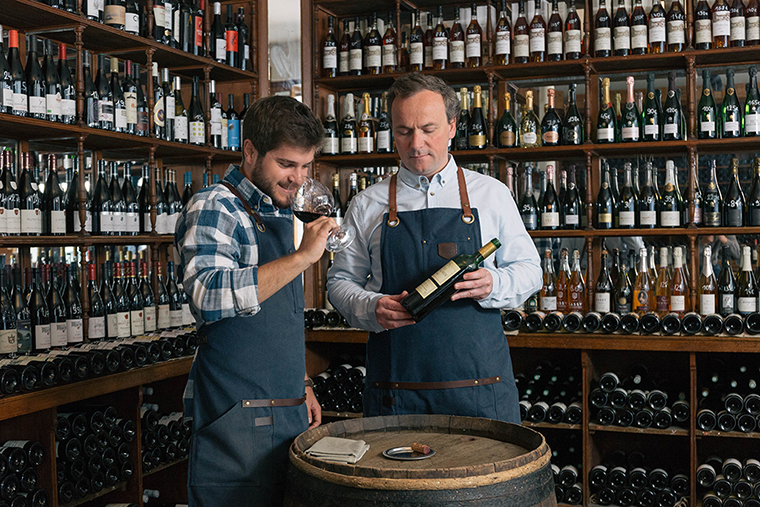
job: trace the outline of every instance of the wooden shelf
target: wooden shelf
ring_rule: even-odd
[[[760,432],[752,432],[748,433],[737,431],[726,432],[718,431],[705,431],[697,430],[696,433],[697,438],[702,438],[706,437],[709,438],[713,437],[724,438],[760,439]]]
[[[335,328],[337,329],[320,329],[316,330],[306,329],[306,342],[312,342],[347,343],[366,343],[368,336],[368,331],[353,329]]]
[[[559,423],[555,424],[544,422],[539,423],[535,423],[528,421],[522,421],[520,425],[536,429],[548,429],[571,430],[581,430],[582,426],[579,424],[575,424]]]
[[[672,436],[680,436],[689,437],[689,430],[681,428],[673,427],[666,429],[629,427],[613,426],[614,425],[607,426],[589,423],[589,432],[609,432],[618,433],[641,434],[663,435]]]
[[[162,464],[146,472],[143,472],[142,475],[144,477],[157,473],[161,471],[179,464],[188,461],[188,458],[184,457],[186,458],[181,458],[169,463]]]
[[[86,247],[96,245],[151,245],[172,244],[174,240],[174,235],[149,235],[145,234],[134,236],[97,236],[68,234],[63,236],[4,236],[0,237],[0,248],[10,248],[44,246],[45,247],[68,246],[81,246]]]
[[[101,395],[115,392],[173,377],[189,374],[194,357],[182,357],[139,368],[135,368],[128,371],[93,378],[78,382],[35,391],[27,393],[22,393],[0,398],[0,421],[26,414],[43,410],[79,401]]]
[[[100,492],[94,493],[89,494],[82,498],[73,500],[72,502],[63,505],[66,507],[74,507],[85,504],[103,496],[114,491],[121,490],[125,490],[127,486],[127,482],[121,482],[112,486],[108,486],[104,487]]]

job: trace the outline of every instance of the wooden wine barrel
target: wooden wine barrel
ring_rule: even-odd
[[[309,430],[297,437],[291,446],[285,507],[391,507],[411,506],[544,507],[557,507],[550,464],[551,452],[544,438],[540,433],[518,425],[488,419],[439,415],[403,415],[354,419],[336,422]],[[332,463],[306,455],[305,451],[322,438],[328,436],[363,440],[371,446],[362,459],[355,465]],[[427,444],[437,453],[428,459],[416,461],[393,461],[382,456],[383,451],[394,447],[409,446],[413,443]]]

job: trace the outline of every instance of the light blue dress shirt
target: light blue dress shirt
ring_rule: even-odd
[[[481,235],[483,243],[497,237],[503,245],[482,265],[492,273],[493,289],[488,297],[477,302],[484,308],[516,308],[542,286],[542,273],[539,256],[531,238],[525,230],[516,205],[507,187],[500,181],[473,171],[464,170],[467,189],[471,207],[478,210]],[[357,236],[350,246],[335,256],[333,265],[328,274],[327,288],[330,302],[355,327],[375,332],[383,331],[376,318],[375,310],[379,299],[386,295],[379,292],[382,286],[381,241],[382,222],[388,210],[389,178],[366,189],[352,200],[344,221],[356,228]],[[397,199],[398,212],[435,208],[461,208],[456,163],[450,155],[447,165],[430,179],[414,174],[402,166],[398,172]]]

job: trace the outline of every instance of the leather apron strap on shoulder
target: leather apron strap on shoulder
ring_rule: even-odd
[[[460,198],[460,202],[463,210],[462,221],[468,224],[474,223],[474,217],[472,212],[466,185],[465,177],[462,169],[459,165],[457,168],[457,175]],[[397,172],[390,177],[389,190],[389,212],[387,224],[391,227],[396,227],[399,222],[397,214]]]
[[[224,186],[238,198],[249,215],[251,215],[256,223],[257,229],[262,233],[266,231],[266,228],[261,217],[250,205],[242,195],[229,181],[223,181],[220,183]]]

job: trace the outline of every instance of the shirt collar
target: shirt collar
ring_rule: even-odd
[[[278,209],[273,205],[270,197],[265,194],[248,179],[244,176],[240,170],[240,166],[236,164],[230,164],[224,176],[224,180],[229,181],[241,194],[256,211],[277,211]]]
[[[433,176],[431,180],[424,176],[416,174],[410,171],[401,164],[399,171],[399,177],[403,183],[413,188],[426,188],[430,185],[431,181],[436,183],[441,186],[445,185],[447,181],[455,181],[456,177],[457,165],[453,157],[449,154],[448,162],[444,168]]]

